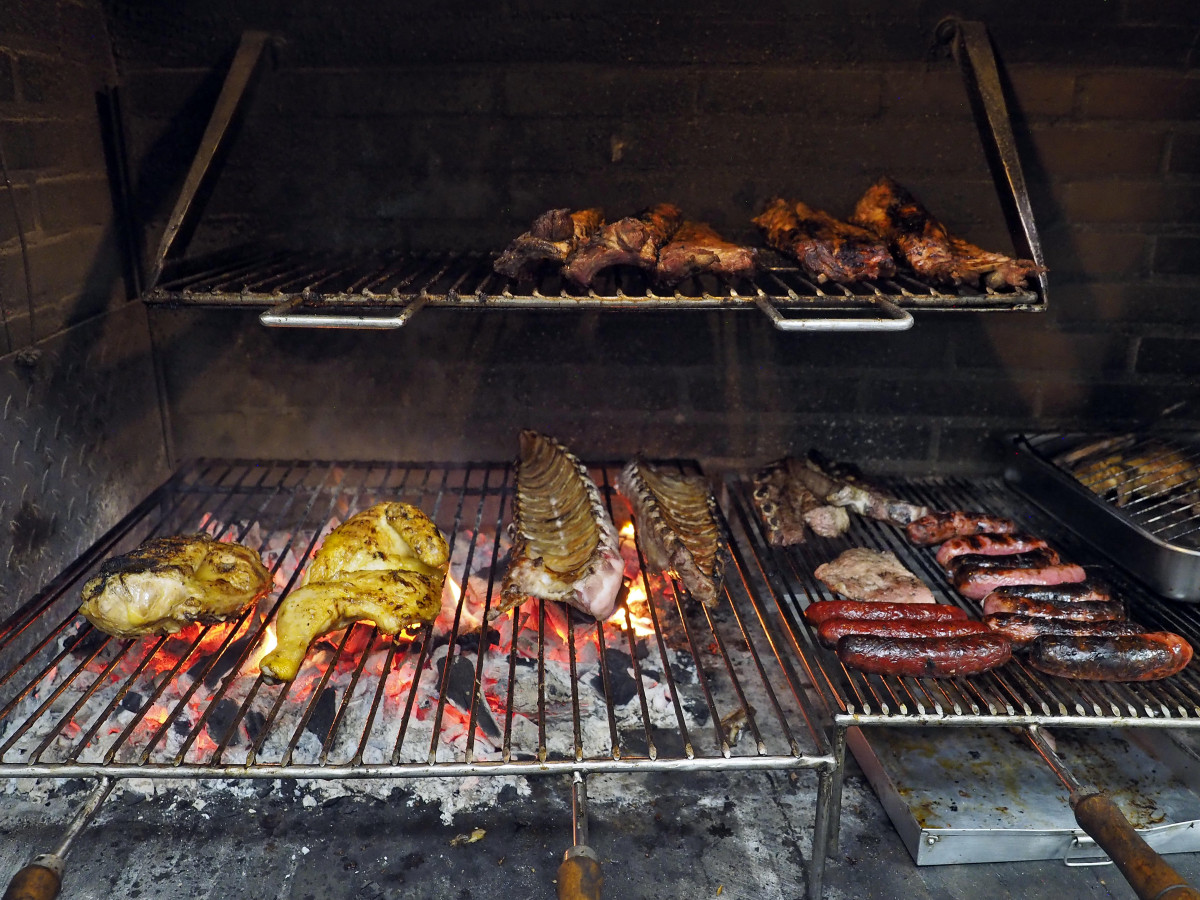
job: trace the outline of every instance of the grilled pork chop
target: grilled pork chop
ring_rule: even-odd
[[[854,600],[911,603],[934,603],[935,599],[927,586],[904,567],[892,552],[855,548],[846,551],[835,559],[816,568],[814,575],[836,593]]]
[[[636,218],[625,218],[600,228],[584,246],[575,251],[567,261],[563,271],[570,280],[583,287],[589,286],[600,271],[618,265],[633,266],[652,271],[656,268],[660,249],[666,245],[682,224],[682,214],[675,205],[663,203],[650,208]]]
[[[442,589],[449,561],[448,545],[435,525],[420,509],[403,502],[384,502],[357,513],[329,533],[307,569],[303,585],[285,596],[276,619],[277,647],[259,661],[262,674],[279,681],[294,680],[312,642],[320,635],[345,628],[357,621],[371,621],[385,634],[395,635],[405,628],[434,621],[440,611]]]
[[[129,553],[108,560],[83,587],[80,612],[101,631],[120,637],[173,633],[194,621],[213,622],[230,619],[268,593],[272,578],[256,552],[240,544],[217,541],[205,533],[151,539]]]
[[[623,468],[617,486],[632,504],[641,546],[652,570],[675,572],[693,597],[713,608],[718,604],[722,571],[721,554],[722,540],[715,510],[715,500],[703,478],[658,468],[637,457]]]
[[[529,231],[517,237],[494,262],[493,268],[498,273],[517,280],[530,278],[543,266],[560,267],[574,251],[586,243],[605,224],[601,209],[592,208],[572,212],[568,209],[555,209],[547,211],[535,219]]]
[[[724,240],[712,227],[707,224],[688,220],[683,222],[670,241],[659,252],[655,276],[657,281],[666,285],[673,285],[691,276],[706,273],[728,277],[750,277],[756,269],[756,251]]]
[[[989,252],[950,234],[944,225],[930,214],[912,194],[886,175],[869,188],[859,200],[851,221],[871,231],[888,242],[894,253],[919,275],[933,282],[977,285],[981,279],[988,288],[1025,287],[1028,278],[1046,271],[1031,260],[1014,259],[999,253]]]
[[[884,242],[875,234],[861,227],[837,220],[820,210],[814,210],[800,202],[790,202],[776,197],[753,222],[763,231],[767,244],[794,259],[820,282],[832,281],[842,283],[863,279],[889,278],[896,273],[895,263]]]
[[[624,564],[619,551],[619,536],[605,507],[598,488],[587,473],[586,467],[558,441],[531,430],[521,431],[512,527],[513,544],[509,566],[503,578],[499,607],[492,612],[492,618],[516,606],[530,596],[564,602],[603,621],[613,614],[623,581]]]

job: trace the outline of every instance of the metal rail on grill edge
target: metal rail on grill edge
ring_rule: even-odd
[[[548,648],[558,634],[544,601],[519,625],[520,608],[510,612],[512,632],[506,659],[495,653],[487,614],[498,586],[501,538],[512,487],[511,466],[489,464],[345,463],[199,460],[186,465],[0,627],[0,654],[13,661],[0,678],[0,777],[92,777],[100,785],[71,830],[78,834],[119,779],[367,779],[503,775],[571,777],[576,836],[586,835],[586,775],[605,773],[760,771],[813,769],[817,778],[813,849],[806,876],[809,896],[821,897],[837,762],[789,651],[784,610],[764,602],[743,571],[745,560],[733,540],[721,607],[715,612],[696,606],[673,579],[651,581],[637,547],[638,568],[650,630],[638,647],[632,628],[565,619],[568,661],[571,719],[547,717]],[[293,684],[268,685],[249,658],[331,522],[381,499],[401,499],[420,504],[449,538],[457,595],[453,623],[444,634],[427,625],[410,642],[386,640],[362,622],[329,636],[323,672],[288,709]],[[277,594],[228,624],[189,628],[177,635],[119,641],[95,630],[76,614],[79,587],[104,559],[157,534],[178,533],[202,526],[219,538],[256,542],[276,580]],[[472,748],[484,729],[483,672],[489,655],[510,673],[503,700],[503,758],[477,759]],[[587,755],[581,732],[581,700],[585,667],[599,668],[590,683],[607,719],[607,753]],[[513,728],[518,673],[536,665],[537,701],[536,717],[538,746],[522,743]],[[635,693],[627,702],[630,723],[618,730],[609,650],[627,652]],[[452,669],[462,659],[475,669],[469,714],[451,696]],[[390,762],[364,761],[364,749],[377,730],[384,736],[400,718]],[[422,713],[431,723],[427,759],[402,761],[402,749],[424,746],[424,732],[405,745],[406,730]],[[615,468],[600,466],[597,479],[618,525],[629,521],[628,508],[614,501]],[[475,578],[485,591],[478,635],[460,628]],[[451,706],[466,724],[467,744],[445,758]],[[647,696],[657,684],[677,733],[654,721]],[[300,746],[317,709],[327,695],[326,724],[311,733],[321,746]],[[355,696],[371,701],[355,732],[343,717]],[[384,697],[390,680],[413,662],[411,679],[395,697]],[[535,627],[536,659],[518,658],[520,637]],[[266,744],[275,733],[286,745],[277,763],[266,760]],[[597,651],[594,664],[580,659],[593,631]],[[379,674],[363,674],[366,661],[385,656]],[[705,710],[694,724],[684,715],[684,702]],[[243,750],[245,760],[222,762],[228,753]],[[423,689],[427,707],[414,711],[414,701]],[[640,727],[645,747],[628,747]],[[556,737],[571,750],[548,752]],[[679,680],[687,669],[689,658],[695,682]],[[575,846],[568,861],[587,863]],[[434,656],[445,646],[440,674]],[[345,652],[353,637],[358,656]],[[258,714],[257,735],[248,726]]]
[[[272,36],[248,30],[242,38],[153,260],[151,286],[142,298],[150,304],[266,308],[259,317],[264,326],[384,330],[401,328],[424,307],[526,309],[684,310],[703,309],[760,309],[778,330],[797,332],[870,332],[907,330],[915,324],[910,309],[1042,311],[1048,302],[1048,278],[1044,271],[1036,277],[1037,289],[1002,292],[932,286],[906,275],[848,286],[814,284],[793,265],[771,266],[750,282],[707,285],[690,278],[687,289],[661,294],[644,284],[632,294],[621,288],[586,291],[544,290],[541,284],[529,291],[491,272],[490,255],[473,254],[487,260],[490,279],[478,279],[473,288],[463,289],[463,279],[436,287],[448,269],[432,269],[377,294],[374,290],[388,269],[356,269],[360,263],[344,256],[329,266],[329,256],[305,251],[294,255],[292,264],[265,270],[246,267],[243,260],[227,270],[209,272],[219,279],[201,287],[191,277],[178,278],[180,270],[203,268],[230,251],[191,261],[174,258],[185,223],[197,215],[195,201],[204,183],[216,177],[218,154]],[[960,67],[968,95],[980,101],[972,107],[982,139],[996,150],[998,165],[994,173],[999,199],[1015,216],[1014,239],[1036,264],[1044,267],[1044,257],[988,32],[984,23],[947,19],[938,25],[938,39],[949,46]],[[472,254],[447,254],[450,260]],[[256,289],[274,280],[268,290]]]

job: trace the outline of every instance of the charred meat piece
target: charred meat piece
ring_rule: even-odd
[[[954,637],[894,638],[855,634],[844,636],[838,641],[836,650],[839,660],[845,665],[868,673],[899,676],[940,678],[979,674],[1008,662],[1013,648],[1007,638],[995,633],[988,633]]]
[[[555,209],[547,211],[534,220],[529,231],[517,237],[494,262],[493,267],[496,272],[512,279],[523,280],[533,277],[541,267],[560,268],[575,250],[584,245],[604,224],[603,212],[594,208],[572,212],[568,209]]]
[[[992,593],[999,597],[1006,599],[1023,598],[1060,605],[1076,602],[1096,602],[1113,600],[1114,596],[1110,588],[1096,578],[1088,578],[1081,582],[1050,585],[1011,585],[997,587]]]
[[[257,553],[241,544],[218,541],[203,533],[154,538],[128,553],[107,560],[96,575],[84,583],[79,611],[97,628],[118,638],[173,633],[194,622],[219,622],[233,617],[268,593],[272,579]]]
[[[509,566],[503,578],[499,607],[492,614],[493,618],[532,596],[566,603],[603,621],[615,611],[624,568],[618,545],[618,535],[597,487],[578,458],[556,440],[532,430],[521,431],[512,527],[513,544]]]
[[[632,266],[652,271],[657,267],[660,250],[671,240],[682,224],[682,214],[676,206],[664,203],[652,207],[636,218],[624,218],[601,228],[567,260],[563,271],[567,278],[583,287],[589,286],[600,271],[618,265]]]
[[[1001,569],[1032,569],[1059,564],[1061,561],[1058,552],[1048,547],[1027,552],[1008,555],[963,554],[950,561],[946,568],[952,579],[959,571],[970,569],[978,572]]]
[[[1026,534],[1013,533],[1011,534],[984,534],[959,537],[948,540],[939,547],[935,555],[936,561],[944,568],[948,567],[953,559],[963,555],[983,555],[1004,556],[1048,548],[1048,544],[1042,539]]]
[[[941,621],[918,621],[901,618],[885,621],[835,618],[823,622],[818,628],[818,639],[825,647],[835,647],[840,638],[850,634],[858,634],[900,639],[958,637],[989,632],[983,623],[964,619]]]
[[[754,476],[752,497],[766,527],[768,540],[773,546],[787,546],[805,542],[806,527],[823,537],[836,537],[849,530],[849,516],[842,508],[828,504],[817,498],[804,482],[806,466],[803,461],[790,457],[772,462]]]
[[[1107,620],[1091,621],[1080,621],[1030,616],[1013,613],[996,613],[984,616],[983,623],[991,630],[1004,635],[1012,641],[1015,647],[1023,648],[1039,637],[1049,635],[1076,636],[1112,636],[1138,634],[1146,630],[1132,622]]]
[[[407,628],[432,622],[440,612],[442,589],[449,562],[449,551],[446,541],[432,521],[419,508],[402,502],[384,502],[360,511],[330,531],[305,573],[304,584],[284,597],[276,619],[277,647],[260,660],[261,674],[278,681],[294,680],[313,642],[318,636],[342,629],[358,621],[371,621],[384,634],[394,635]]]
[[[730,278],[752,276],[756,269],[756,250],[726,241],[708,224],[687,220],[683,222],[669,242],[659,252],[655,274],[655,280],[664,285],[673,285],[689,277],[706,273]]]
[[[885,601],[895,603],[935,603],[934,598],[929,588],[903,566],[893,552],[854,548],[844,552],[835,559],[816,568],[813,575],[837,593],[852,600]]]
[[[763,232],[767,244],[794,259],[821,284],[827,281],[842,283],[865,279],[887,278],[895,274],[896,266],[885,241],[867,229],[835,219],[822,211],[813,209],[802,203],[775,198],[759,216],[752,220]]]
[[[946,604],[917,604],[893,603],[881,601],[869,602],[849,600],[830,600],[811,603],[804,611],[805,619],[816,626],[834,618],[862,621],[889,621],[902,620],[916,622],[936,622],[963,621],[968,618],[964,609]]]
[[[1052,585],[1081,582],[1087,578],[1083,568],[1075,564],[1063,563],[1032,568],[981,568],[977,566],[967,566],[957,569],[952,581],[957,591],[967,598],[981,600],[998,587],[1016,585]]]
[[[1010,533],[1018,531],[1018,525],[1010,519],[991,515],[956,510],[930,512],[907,525],[906,532],[911,543],[924,546],[940,543],[953,538],[987,533],[991,534]]]
[[[1004,287],[1025,288],[1028,278],[1046,271],[1031,260],[1014,259],[999,253],[986,251],[950,234],[944,225],[931,215],[911,193],[890,178],[883,177],[870,187],[859,200],[851,221],[885,240],[895,255],[921,277],[936,283],[983,285],[995,289]]]
[[[848,509],[859,515],[896,525],[904,526],[928,514],[929,510],[924,506],[897,499],[855,477],[837,477],[831,474],[832,469],[813,452],[801,465],[794,466],[791,471],[792,477],[802,482],[820,499],[832,506]]]
[[[1155,680],[1171,676],[1183,670],[1191,661],[1194,648],[1183,638],[1170,632],[1151,632],[1137,635],[1103,636],[1043,636],[1033,641],[1029,654],[1029,662],[1034,668],[1051,675],[1072,679],[1123,682]]]
[[[629,500],[633,509],[639,538],[648,563],[654,570],[674,572],[695,599],[712,608],[718,604],[722,572],[722,539],[712,494],[703,478],[658,468],[636,457],[622,471],[618,480],[619,489]]]
[[[1083,622],[1116,621],[1125,620],[1125,611],[1121,601],[1088,601],[1056,602],[1045,600],[1037,600],[1026,597],[1006,597],[997,592],[992,592],[984,598],[982,606],[984,615],[1011,614],[1025,617],[1051,619],[1058,621],[1078,621]]]

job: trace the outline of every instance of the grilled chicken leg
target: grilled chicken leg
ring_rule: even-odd
[[[276,680],[289,681],[295,678],[313,639],[361,620],[373,622],[383,633],[393,635],[410,626],[432,622],[440,610],[442,589],[449,561],[448,545],[434,524],[420,509],[403,502],[380,503],[356,514],[329,533],[306,573],[305,584],[285,597],[276,620],[277,647],[260,661],[261,673]]]

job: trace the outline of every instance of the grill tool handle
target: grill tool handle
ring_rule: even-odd
[[[1098,792],[1082,795],[1071,794],[1071,802],[1077,822],[1108,854],[1141,900],[1200,900],[1200,892],[1188,884],[1134,829],[1113,801],[1104,794]]]
[[[586,845],[577,845],[567,851],[557,871],[557,892],[558,900],[600,900],[604,880],[599,861],[594,851]]]
[[[53,853],[36,857],[33,861],[15,874],[3,896],[3,900],[53,900],[59,895],[64,867],[63,859]]]

